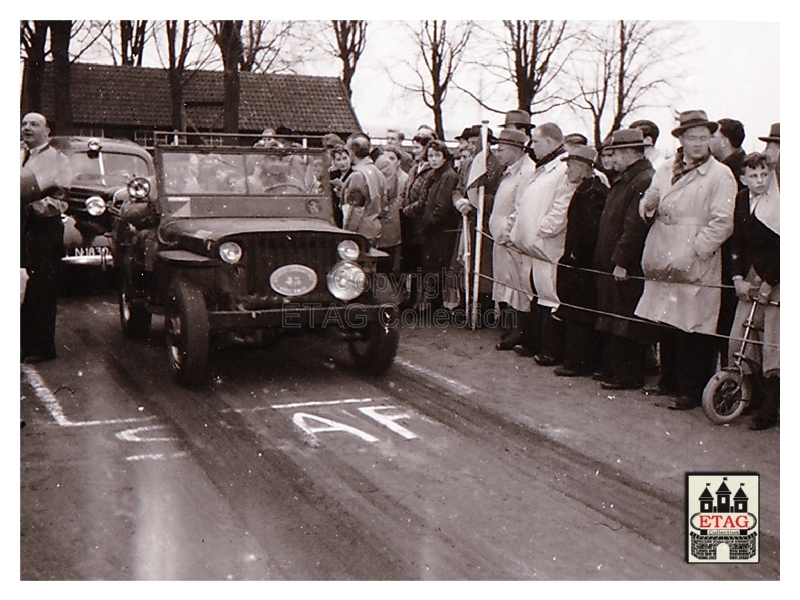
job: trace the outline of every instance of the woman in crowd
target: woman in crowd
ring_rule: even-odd
[[[428,176],[432,173],[426,158],[426,144],[433,139],[425,132],[416,134],[412,141],[412,150],[414,162],[410,170],[403,190],[402,199],[403,209],[401,219],[402,252],[401,267],[402,271],[405,276],[404,290],[407,300],[416,305],[423,301],[423,293],[419,280],[422,267],[422,246],[419,241],[416,220],[405,212],[409,205],[424,206],[425,194]]]
[[[458,176],[452,165],[452,155],[444,142],[433,140],[426,145],[426,156],[430,172],[425,181],[424,192],[416,201],[406,206],[403,214],[417,220],[417,241],[422,247],[423,300],[416,308],[420,310],[435,309],[442,305],[443,298],[444,276],[448,269],[459,232],[460,218],[452,203],[453,192],[458,181]]]
[[[329,176],[334,198],[334,217],[338,226],[342,226],[341,192],[345,182],[352,172],[352,158],[349,151],[345,145],[337,145],[332,148],[331,153],[333,164],[333,168],[330,172]]]

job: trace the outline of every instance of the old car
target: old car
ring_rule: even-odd
[[[129,196],[128,187],[131,182],[141,178],[154,181],[155,171],[151,155],[140,145],[128,140],[78,136],[51,138],[51,144],[69,157],[73,173],[72,185],[66,190],[68,207],[64,216],[64,249],[63,264],[72,267],[91,267],[106,269],[113,266],[113,238],[120,207]]]
[[[376,274],[376,260],[385,254],[372,248],[364,237],[335,226],[327,156],[322,149],[157,144],[154,152],[158,182],[152,190],[142,184],[137,197],[123,206],[115,256],[122,275],[118,297],[122,330],[128,338],[148,337],[153,314],[165,316],[167,355],[172,375],[184,385],[197,385],[205,379],[211,351],[237,345],[267,345],[285,333],[319,332],[347,343],[355,366],[368,373],[381,373],[390,368],[398,348],[399,330],[397,319],[398,292],[393,282]]]

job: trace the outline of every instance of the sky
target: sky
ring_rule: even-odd
[[[764,146],[756,137],[766,135],[772,122],[780,121],[780,25],[776,22],[691,21],[685,24],[687,53],[680,66],[685,75],[678,83],[679,89],[672,89],[669,106],[663,98],[655,97],[653,101],[664,103],[633,113],[626,122],[646,117],[656,122],[662,132],[662,144],[665,150],[675,145],[668,133],[675,125],[673,110],[705,109],[712,120],[727,117],[744,122],[747,135],[744,146],[747,151],[760,150]],[[391,81],[409,73],[401,64],[404,59],[412,60],[414,51],[404,36],[402,23],[395,21],[380,21],[369,25],[366,49],[353,81],[353,104],[362,127],[373,136],[383,136],[387,127],[396,127],[412,134],[420,123],[433,124],[432,112],[422,102],[418,94],[407,92]],[[503,116],[484,110],[465,94],[452,87],[445,104],[444,119],[447,136],[451,138],[464,128],[486,118],[497,131]],[[534,116],[534,122],[554,121],[565,131],[591,134],[591,122],[568,108]],[[494,94],[492,105],[509,109],[517,108],[513,86],[505,86],[506,93]]]

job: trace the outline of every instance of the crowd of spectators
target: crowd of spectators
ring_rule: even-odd
[[[635,389],[672,398],[668,408],[681,411],[699,406],[704,387],[718,367],[733,362],[752,303],[756,303],[757,334],[747,351],[763,364],[764,383],[753,403],[751,429],[765,429],[777,423],[779,408],[779,258],[780,123],[775,123],[763,138],[764,151],[744,154],[744,124],[729,117],[712,122],[702,109],[682,112],[672,133],[680,145],[670,157],[656,148],[660,132],[655,122],[641,119],[611,133],[597,149],[580,133],[565,134],[556,123],[533,124],[526,110],[508,110],[497,136],[485,124],[468,127],[450,145],[437,138],[432,128],[421,125],[408,143],[400,130],[388,130],[385,145],[373,145],[364,133],[353,134],[346,142],[331,133],[324,141],[332,159],[331,183],[340,216],[359,211],[375,220],[367,236],[389,256],[381,269],[395,277],[405,293],[405,309],[419,315],[441,310],[473,327],[496,327],[500,331],[495,351],[511,351],[564,377],[591,377],[608,390]],[[356,163],[379,172],[371,189],[353,182]],[[347,230],[360,230],[345,217],[339,221]]]

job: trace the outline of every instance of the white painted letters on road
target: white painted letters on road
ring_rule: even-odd
[[[418,436],[406,428],[396,423],[397,420],[410,418],[407,414],[400,414],[390,415],[380,414],[379,411],[386,410],[392,410],[398,408],[393,406],[374,406],[370,407],[363,407],[357,408],[360,412],[380,423],[395,433],[406,439],[416,439]]]
[[[318,416],[306,413],[298,412],[293,415],[293,422],[307,433],[313,437],[315,433],[339,431],[354,435],[365,441],[372,443],[377,442],[377,438],[354,427],[349,426],[333,420]],[[309,424],[309,421],[315,421],[324,425],[314,427]]]

